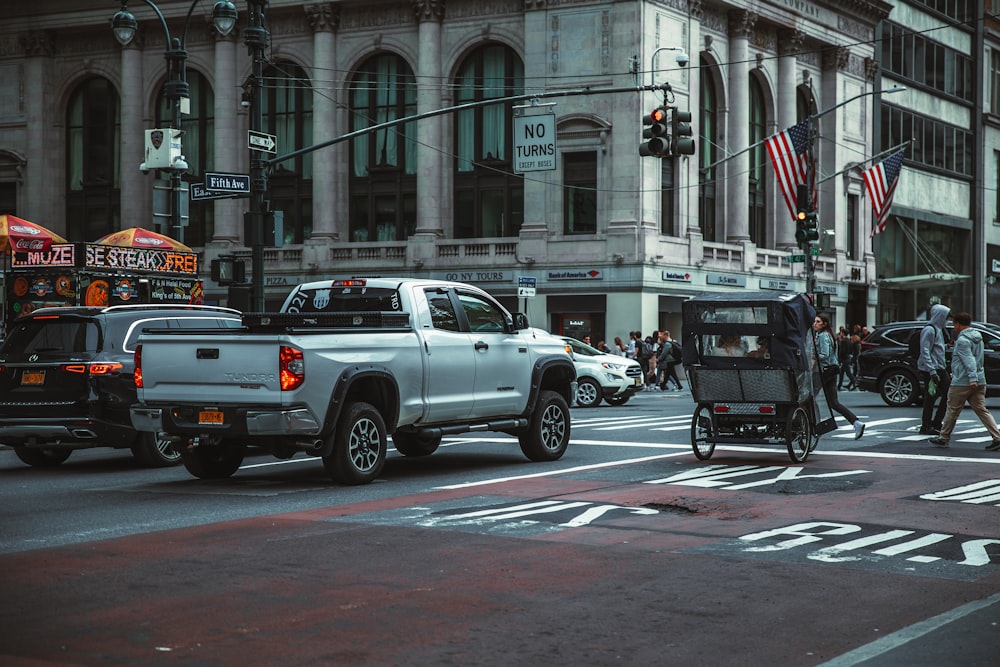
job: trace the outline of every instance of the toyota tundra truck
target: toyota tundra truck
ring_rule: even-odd
[[[140,431],[165,434],[174,444],[186,469],[197,478],[227,478],[239,470],[247,446],[263,447],[280,459],[302,452],[321,458],[329,477],[342,484],[366,484],[377,478],[384,467],[390,436],[396,451],[406,456],[425,456],[435,452],[445,435],[491,430],[515,436],[525,457],[534,461],[556,461],[565,453],[570,437],[570,404],[576,391],[575,368],[562,340],[528,325],[524,315],[511,316],[491,295],[471,285],[446,281],[382,278],[317,281],[294,287],[278,313],[243,313],[241,328],[216,331],[205,329],[145,331],[134,354],[137,401],[130,410],[132,425]]]

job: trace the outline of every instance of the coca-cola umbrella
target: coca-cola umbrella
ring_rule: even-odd
[[[67,240],[54,232],[38,224],[10,215],[0,215],[0,253],[9,255],[13,252],[45,251],[54,243],[67,243]]]
[[[114,232],[103,237],[94,242],[97,244],[126,247],[181,251],[192,252],[191,248],[172,238],[144,228],[134,227]]]

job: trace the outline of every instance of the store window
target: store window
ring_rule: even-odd
[[[455,114],[455,141],[456,153],[454,183],[455,208],[454,215],[454,237],[459,238],[508,237],[518,235],[523,219],[523,178],[512,171],[512,103],[504,102],[460,111]],[[505,45],[491,44],[476,49],[462,63],[455,80],[456,105],[523,94],[523,64],[517,55]]]
[[[74,240],[93,241],[120,228],[120,191],[119,187],[120,153],[120,107],[118,94],[111,82],[101,77],[92,77],[80,83],[70,96],[66,120],[67,180],[66,203],[67,237]]]
[[[312,88],[305,70],[298,66],[287,62],[275,62],[264,69],[262,112],[264,132],[275,135],[278,147],[305,147],[313,144]],[[284,243],[301,243],[312,234],[312,155],[308,153],[275,164],[268,183],[272,210],[283,212]]]
[[[416,175],[417,165],[416,122],[411,122],[357,136],[351,143],[350,216],[349,240],[356,242],[404,240],[416,231]],[[351,130],[354,131],[417,114],[416,85],[412,69],[399,55],[382,53],[368,59],[356,70],[351,87]]]

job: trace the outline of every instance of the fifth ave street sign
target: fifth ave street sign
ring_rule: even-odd
[[[252,130],[248,131],[248,148],[274,154],[276,152],[276,136]]]
[[[555,126],[554,113],[529,116],[515,116],[513,120],[514,142],[514,155],[513,168],[515,173],[550,170],[556,170]]]
[[[220,173],[206,172],[204,185],[206,190],[215,192],[234,193],[244,193],[249,194],[251,191],[251,180],[249,175],[244,174]]]

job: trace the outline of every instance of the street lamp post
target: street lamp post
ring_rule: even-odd
[[[250,236],[252,281],[252,304],[254,310],[261,312],[265,311],[264,281],[264,240],[265,220],[271,215],[266,209],[265,197],[268,185],[268,162],[260,151],[250,147],[250,168],[251,186],[250,209],[246,216],[243,235]],[[266,26],[265,13],[268,4],[267,0],[248,0],[248,24],[244,40],[252,61],[251,73],[244,85],[245,98],[250,104],[250,131],[259,134],[263,129],[262,83],[265,52],[270,43],[270,35]]]
[[[164,55],[167,65],[167,78],[163,92],[172,110],[171,128],[180,131],[182,124],[182,113],[188,113],[182,106],[187,104],[189,96],[189,85],[186,79],[187,33],[193,11],[200,0],[193,0],[187,12],[180,38],[172,36],[162,11],[152,0],[143,0],[157,15],[165,35],[167,47]],[[170,167],[171,195],[171,227],[177,239],[183,242],[183,228],[181,222],[181,178],[189,166],[181,155]],[[128,45],[134,37],[138,26],[135,16],[128,11],[127,0],[122,0],[121,8],[111,19],[113,34],[122,46]],[[224,36],[229,34],[235,25],[237,14],[235,6],[228,0],[218,0],[213,9],[213,22],[216,29]]]

